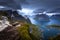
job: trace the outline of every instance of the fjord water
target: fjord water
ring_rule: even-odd
[[[60,25],[60,20],[55,19],[57,16],[52,19],[52,18],[47,19],[48,21],[45,21],[43,20],[45,17],[42,15],[44,18],[42,18],[42,20],[40,20],[41,17],[38,18],[37,20],[33,18],[37,18],[37,17],[33,16],[32,17],[29,17],[32,23],[38,25],[40,29],[43,31],[43,34],[42,35],[43,35],[43,40],[48,40],[48,37],[52,37],[52,36],[55,36],[60,34],[60,30],[56,28],[53,28],[53,27],[49,28],[47,26],[52,24]],[[46,18],[48,18],[46,17]],[[47,15],[46,16],[47,16]],[[58,19],[59,19],[59,18]]]

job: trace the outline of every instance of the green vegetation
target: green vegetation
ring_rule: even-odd
[[[46,27],[51,28],[49,27],[58,28],[59,30],[60,26],[60,25],[59,25],[51,24],[53,25],[49,25]]]
[[[60,40],[60,35],[58,35],[54,37],[50,37],[49,40]]]
[[[9,17],[6,11],[0,11],[0,20],[2,16],[6,16],[8,18],[8,21],[10,22],[11,25],[13,25],[14,24],[15,26],[12,26],[12,28],[11,27],[9,28],[8,26],[7,31],[10,30],[10,28],[12,29],[12,32],[17,31],[15,33],[18,32],[19,35],[18,36],[19,36],[19,40],[40,40],[41,37],[41,32],[39,29],[36,25],[30,24],[26,20],[13,20],[13,19],[12,20],[10,16]],[[20,23],[21,26],[18,27],[16,27],[17,30],[15,30],[14,28],[15,28],[16,24],[13,23],[18,22],[17,26]],[[7,36],[9,36],[10,37],[9,34]],[[11,35],[11,32],[10,32]],[[2,33],[5,34],[5,33]],[[9,29],[8,28],[9,28]],[[12,28],[13,28],[13,29]],[[13,30],[14,29],[14,30]],[[7,33],[6,33],[7,34]],[[4,36],[5,37],[5,36]],[[17,36],[16,36],[17,37]],[[3,38],[3,37],[2,38]]]
[[[18,30],[20,36],[20,40],[40,40],[41,34],[41,33],[37,26],[32,24],[28,24],[26,23],[16,29]],[[32,28],[32,32],[30,34],[30,30],[28,29]]]

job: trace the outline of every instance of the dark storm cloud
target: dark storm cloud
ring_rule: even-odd
[[[46,12],[48,13],[60,13],[60,8],[55,8],[57,9],[53,9]]]
[[[41,8],[47,11],[51,11],[51,10],[54,11],[55,10],[56,11],[55,9],[60,8],[60,0],[27,0],[30,4],[31,8],[39,9],[37,8],[41,9]],[[53,9],[53,10],[52,10],[52,9]]]
[[[40,11],[39,9],[42,9],[48,12],[49,11],[53,11],[52,12],[56,11],[56,9],[60,8],[60,0],[0,0],[0,5],[9,7],[15,9],[21,9],[21,7],[32,8],[30,9],[34,8],[32,9],[38,9]],[[30,5],[25,5],[28,4]],[[53,9],[54,10],[52,10],[52,9]]]
[[[0,0],[0,5],[3,6],[15,9],[21,9],[21,5],[19,4],[24,3],[28,3],[24,0]]]
[[[17,4],[13,1],[15,0],[0,0],[0,4],[1,6],[5,6],[13,8],[17,9],[15,8],[20,9],[22,8]]]

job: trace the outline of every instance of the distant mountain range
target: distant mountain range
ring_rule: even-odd
[[[54,24],[60,25],[60,15],[56,14],[58,15],[52,15],[50,18],[48,15],[44,14],[39,14],[41,15],[35,15],[33,19],[34,19],[36,24],[39,25],[37,24],[41,25],[39,24],[43,25],[47,25]],[[31,16],[31,18],[32,18],[32,17]]]
[[[60,25],[60,14],[58,15],[52,15],[50,18],[50,23],[49,21],[50,26],[52,24]]]
[[[35,22],[34,23],[41,26],[42,25],[44,25],[50,21],[49,18],[49,16],[45,14],[41,14],[39,15],[35,15],[33,19]]]
[[[2,10],[1,9],[0,14],[3,13],[3,15],[4,15],[10,18],[12,22],[12,20],[18,20],[25,21],[31,23],[28,17],[27,19],[21,15],[19,15],[17,11],[7,10]]]
[[[50,17],[51,19],[60,20],[60,14],[55,14],[57,15],[53,15]]]
[[[39,14],[41,15],[36,15],[35,18],[40,21],[49,21],[49,16],[45,14]]]
[[[60,14],[53,15],[50,17],[48,15],[45,14],[39,14],[39,15],[38,14],[33,17],[30,17],[33,18],[37,24],[43,24],[44,26],[45,24],[59,24],[60,25]],[[21,21],[25,21],[29,23],[31,23],[31,20],[28,17],[27,18],[23,17],[23,16],[18,14],[18,12],[17,11],[12,11],[12,10],[4,10],[4,11],[2,11],[3,12],[3,14],[7,15],[8,17],[10,17],[12,20],[21,20]],[[0,14],[1,14],[1,11],[0,11]],[[4,14],[7,13],[7,14]],[[4,12],[6,12],[4,13]]]

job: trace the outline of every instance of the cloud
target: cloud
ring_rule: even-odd
[[[8,7],[14,9],[21,9],[21,4],[27,3],[26,0],[0,0],[0,5],[3,6]]]

